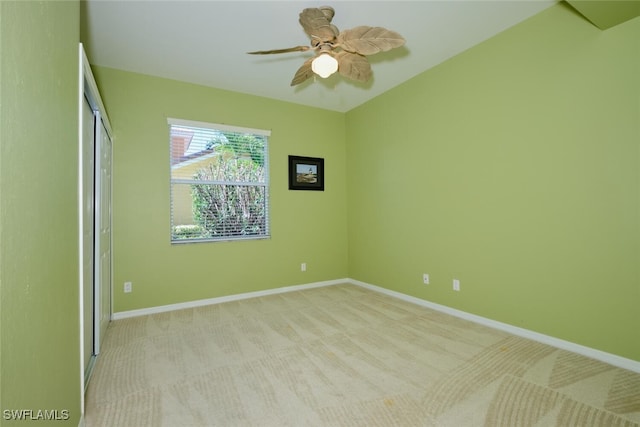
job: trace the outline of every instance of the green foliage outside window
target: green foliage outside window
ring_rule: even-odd
[[[264,153],[264,141],[252,135],[244,135],[232,134],[232,139],[226,134],[227,138],[212,142],[207,148],[212,148],[219,153],[218,157],[204,168],[199,169],[194,176],[194,180],[224,182],[220,184],[195,184],[191,185],[192,193],[194,219],[202,231],[202,238],[236,237],[256,235],[263,235],[267,234],[266,211],[266,186],[254,185],[265,182]]]

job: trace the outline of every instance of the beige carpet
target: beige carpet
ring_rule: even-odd
[[[640,426],[640,375],[578,355],[500,332],[353,285],[337,285],[116,321],[109,328],[87,394],[86,426],[110,426],[463,426]]]

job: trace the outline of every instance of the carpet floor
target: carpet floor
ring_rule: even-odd
[[[502,332],[347,283],[114,321],[109,327],[87,391],[85,421],[87,427],[176,426],[511,426],[640,426],[640,375],[599,361]]]

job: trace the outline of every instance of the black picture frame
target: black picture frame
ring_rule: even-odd
[[[289,155],[289,190],[301,190],[324,191],[324,159],[320,158],[308,157]]]

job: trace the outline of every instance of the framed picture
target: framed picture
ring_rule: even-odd
[[[295,156],[289,155],[289,190],[309,190],[324,191],[324,158],[319,158]]]

